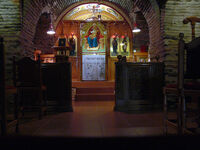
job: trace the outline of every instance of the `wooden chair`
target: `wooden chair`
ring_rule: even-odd
[[[187,127],[187,121],[191,113],[191,109],[194,113],[196,118],[197,129],[200,125],[199,119],[200,113],[199,101],[200,95],[200,83],[196,80],[200,78],[200,73],[199,68],[195,68],[200,65],[200,60],[199,62],[198,58],[200,55],[200,38],[194,38],[191,42],[186,44],[184,40],[183,41],[184,35],[185,34],[181,33],[180,33],[179,37],[180,37],[178,49],[178,67],[177,84],[172,85],[168,85],[163,89],[164,97],[164,134],[167,134],[168,130],[167,128],[169,124],[170,125],[171,125],[177,129],[177,133],[181,135],[187,133],[191,134],[195,133]],[[168,117],[167,101],[169,93],[170,94],[172,94],[177,95],[178,99],[177,104],[177,118],[176,123],[171,121]],[[195,108],[188,109],[187,105],[188,103],[188,99],[186,99],[186,95],[187,96],[191,97],[191,102],[197,107]],[[185,62],[185,51],[187,52],[186,63]],[[186,67],[184,67],[184,64],[186,64]],[[186,71],[184,71],[184,68],[186,68]],[[185,80],[187,79],[188,81]]]
[[[47,108],[46,105],[46,87],[42,85],[41,65],[40,60],[39,58],[37,62],[33,60],[28,57],[24,57],[17,61],[16,62],[15,57],[13,57],[13,76],[14,84],[18,91],[19,103],[19,108],[20,114],[21,112],[23,117],[25,112],[26,111],[30,111],[37,110],[39,119],[41,119]]]
[[[14,126],[15,126],[15,131],[18,132],[18,114],[17,107],[18,109],[17,102],[17,92],[16,88],[12,87],[6,87],[5,84],[5,64],[4,51],[3,38],[0,38],[0,73],[0,107],[0,113],[1,131],[1,135],[7,135],[8,129]],[[8,94],[13,94],[14,96],[14,112],[12,114],[8,115],[7,108],[6,95]]]

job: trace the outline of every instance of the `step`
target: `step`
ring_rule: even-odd
[[[101,87],[99,88],[104,87],[114,87],[115,86],[115,82],[113,81],[73,81],[72,83],[72,87],[77,88],[84,88],[88,87],[92,88],[96,88]]]
[[[85,94],[90,93],[114,93],[114,88],[112,87],[102,87],[100,88],[77,88],[76,90],[76,94],[84,94],[87,93]]]
[[[115,94],[113,93],[86,93],[82,94],[77,94],[75,100],[78,101],[90,101],[103,100],[110,101],[111,99],[111,101],[115,100]]]

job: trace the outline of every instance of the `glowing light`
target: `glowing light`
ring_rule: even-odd
[[[56,34],[55,33],[53,26],[52,19],[52,14],[50,14],[51,21],[49,31],[48,29],[47,34],[52,35]]]
[[[56,32],[52,29],[51,29],[47,31],[47,34],[52,35],[56,34],[54,33]]]
[[[133,33],[137,33],[141,32],[141,29],[140,29],[136,27],[136,29],[135,27],[132,31]]]
[[[132,31],[133,33],[137,33],[141,32],[141,29],[138,28],[136,22],[134,25],[134,29]]]

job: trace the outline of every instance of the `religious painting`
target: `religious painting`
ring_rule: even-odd
[[[68,37],[68,41],[70,49],[70,56],[77,56],[77,37],[73,34],[72,34]]]
[[[123,56],[129,56],[130,54],[130,48],[129,43],[130,45],[129,41],[129,37],[127,36],[121,36],[120,41],[120,54]]]
[[[110,40],[110,56],[118,56],[119,54],[119,47],[120,49],[119,42],[120,44],[119,40],[119,37],[115,36],[112,36]]]
[[[59,38],[58,45],[59,46],[65,47],[66,45],[66,38]]]
[[[105,29],[104,25],[98,22],[96,23],[85,23],[81,28],[82,50],[83,53],[91,54],[95,52],[96,53],[104,53],[106,52],[106,48],[105,43],[106,45],[106,39],[107,33]]]
[[[59,35],[59,36],[55,43],[55,46],[65,47],[69,47],[69,45],[67,37],[64,35]]]

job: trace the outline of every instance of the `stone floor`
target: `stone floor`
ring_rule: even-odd
[[[137,114],[130,114],[119,112],[113,112],[114,101],[73,101],[74,112],[67,112],[55,114],[49,114],[41,120],[35,120],[20,124],[20,134],[4,137],[0,137],[0,149],[4,147],[7,149],[14,149],[18,148],[27,150],[32,149],[58,149],[69,148],[77,149],[81,147],[81,149],[93,150],[114,149],[137,149],[167,150],[172,148],[179,149],[195,149],[196,146],[199,146],[199,136],[177,136],[171,128],[169,136],[163,136],[163,112],[157,112]]]
[[[67,112],[56,114],[50,114],[46,116],[41,120],[36,120],[26,123],[20,124],[20,135],[37,136],[49,136],[82,137],[122,137],[155,136],[159,136],[163,135],[163,121],[162,119],[164,113],[160,112],[136,114],[129,114],[121,112],[114,112],[113,109],[114,105],[114,101],[92,101],[87,102],[77,101],[73,101],[73,106],[74,112]]]

